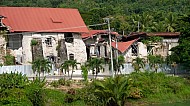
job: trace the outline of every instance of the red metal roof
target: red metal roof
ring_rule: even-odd
[[[84,38],[91,37],[98,34],[108,34],[108,31],[106,30],[89,30],[89,32],[88,33],[84,33],[81,35],[83,39]],[[114,35],[118,36],[119,34],[116,32],[111,32],[112,35]]]
[[[178,32],[156,32],[152,33],[148,33],[147,35],[150,36],[155,36],[168,37],[176,37],[180,36],[180,33]]]
[[[119,51],[123,53],[136,41],[139,39],[135,39],[127,42],[117,42],[118,48]],[[116,43],[114,42],[112,42],[112,47],[116,48]]]
[[[0,7],[0,15],[4,16],[7,18],[3,19],[3,22],[5,25],[10,27],[10,31],[13,32],[57,32],[88,32],[88,30],[78,10],[77,9],[55,8],[45,8],[27,7]]]

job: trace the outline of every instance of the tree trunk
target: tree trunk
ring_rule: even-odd
[[[40,80],[40,72],[38,72],[39,76],[39,82]]]
[[[73,73],[74,72],[72,68],[71,79],[72,81]]]

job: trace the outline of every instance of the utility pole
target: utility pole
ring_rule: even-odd
[[[113,63],[113,59],[112,50],[111,39],[111,35],[110,22],[110,18],[104,18],[105,22],[106,21],[108,25],[108,30],[109,38],[110,46],[109,44],[110,48],[110,53],[111,63],[111,67],[112,77],[114,77]]]
[[[140,22],[138,20],[138,31],[139,33]]]

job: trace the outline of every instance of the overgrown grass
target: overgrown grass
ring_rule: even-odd
[[[17,73],[6,74],[0,75],[1,79],[0,80],[0,105],[8,105],[31,106],[33,105],[38,106],[101,106],[106,105],[111,106],[115,103],[115,106],[127,105],[127,103],[133,103],[131,104],[137,105],[142,104],[140,105],[157,104],[162,103],[181,102],[190,99],[190,80],[180,77],[168,76],[162,73],[144,72],[145,73],[140,72],[138,73],[133,73],[127,76],[120,76],[113,78],[107,78],[104,80],[96,80],[92,82],[87,84],[82,88],[77,88],[79,89],[73,88],[67,89],[67,91],[59,89],[51,89],[45,88],[46,81],[41,81],[36,80],[32,81],[28,81],[25,76]],[[67,81],[61,78],[58,82],[58,85],[67,85]],[[124,101],[128,102],[126,103]]]

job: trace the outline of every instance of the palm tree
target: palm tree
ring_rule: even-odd
[[[32,66],[33,72],[37,72],[38,74],[39,80],[40,82],[40,75],[42,71],[43,73],[46,72],[50,72],[50,71],[52,67],[51,66],[51,62],[50,62],[46,59],[39,59],[41,58],[37,59],[36,60],[32,62]]]
[[[167,28],[167,32],[174,32],[175,30],[176,24],[175,24],[177,19],[175,14],[171,13],[170,12],[166,18],[165,17],[165,21]]]
[[[119,57],[118,55],[118,64],[117,62],[118,66],[118,72],[122,73],[121,72],[120,67],[124,68],[125,59],[124,56],[120,55]]]
[[[159,68],[164,61],[161,55],[150,55],[148,56],[149,66],[152,68],[150,69],[154,69],[157,74],[158,67]]]
[[[101,70],[105,71],[104,70],[104,69],[102,65],[104,63],[103,59],[99,58],[94,58],[90,59],[90,60],[88,64],[91,70],[92,70],[93,78],[95,73],[96,76],[95,77],[96,80],[98,74],[100,71]]]
[[[123,65],[125,62],[125,58],[124,57],[120,55],[119,57],[118,55],[118,60],[114,59],[113,60],[114,67],[115,75],[118,75],[119,71],[121,73],[120,67],[121,69],[121,67],[124,68],[124,65]],[[109,65],[109,68],[111,68],[111,62]]]
[[[51,71],[52,67],[51,62],[50,61],[46,59],[42,59],[41,62],[41,69],[43,73],[46,72],[50,73],[49,72]]]
[[[67,71],[68,75],[69,78],[69,71],[70,61],[69,60],[65,61],[64,63],[62,63],[60,67],[63,74],[63,68],[64,70],[65,75]]]
[[[70,62],[69,62],[72,69],[71,76],[71,80],[73,75],[74,69],[75,67],[77,70],[77,64],[81,64],[76,62],[78,61],[74,60],[70,60]]]
[[[133,69],[137,72],[140,72],[140,69],[145,67],[144,59],[139,57],[135,58],[137,59],[133,59],[132,64],[132,66],[135,68]]]
[[[84,79],[84,81],[88,81],[88,67],[85,63],[85,65],[82,65],[81,68],[82,72],[82,76]]]
[[[95,87],[94,86],[95,90],[94,88],[95,95],[97,95],[102,101],[103,99],[104,104],[108,106],[124,106],[124,104],[129,94],[129,88],[130,88],[128,84],[128,79],[127,81],[126,77],[122,76],[117,76],[113,78],[112,77],[108,78],[107,78],[103,81],[101,81],[97,80],[93,82],[95,83],[93,83]]]

